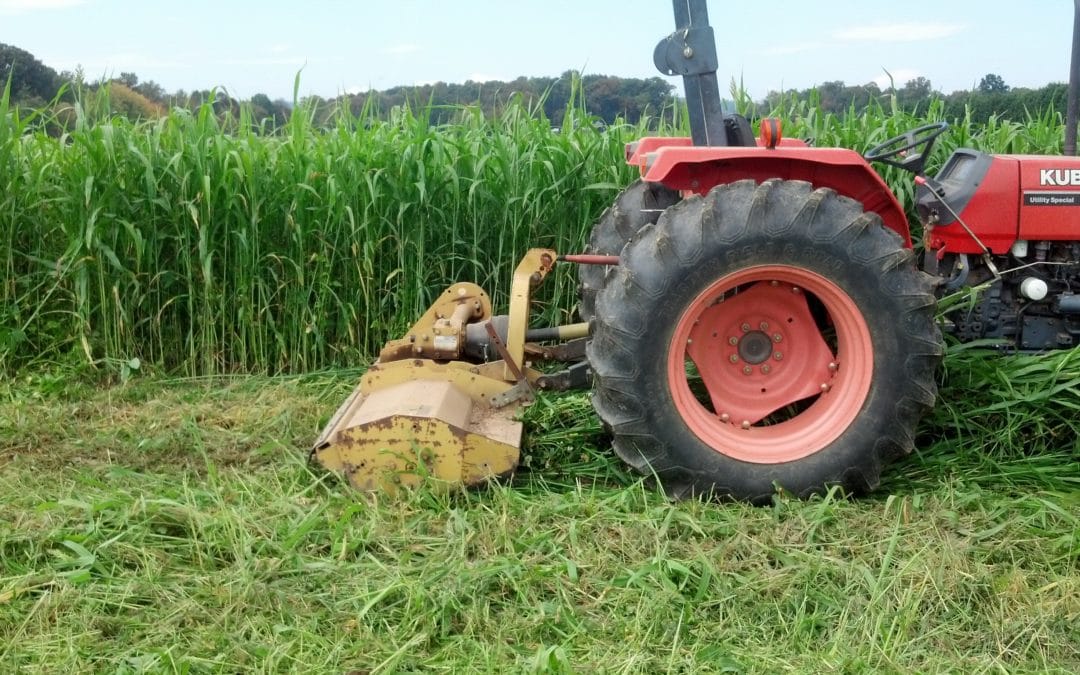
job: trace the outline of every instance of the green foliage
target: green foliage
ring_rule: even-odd
[[[92,363],[123,363],[133,358],[180,372],[207,373],[241,370],[298,371],[359,362],[421,313],[444,286],[457,279],[478,282],[502,302],[515,260],[532,245],[580,250],[592,222],[632,174],[622,161],[623,143],[640,132],[624,126],[603,134],[580,109],[569,109],[560,134],[520,104],[511,105],[496,119],[486,119],[477,109],[459,108],[455,125],[432,126],[429,109],[397,108],[386,122],[339,109],[329,130],[313,126],[314,108],[302,106],[274,136],[256,134],[247,111],[220,117],[213,98],[193,113],[175,108],[166,118],[138,123],[103,113],[100,96],[75,104],[73,128],[57,140],[31,130],[11,110],[0,119],[0,165],[5,188],[0,197],[0,259],[6,263],[0,297],[8,349],[0,354],[5,366],[75,351]],[[548,319],[567,313],[573,303],[573,278],[561,274],[550,289]]]
[[[982,78],[979,83],[977,88],[979,92],[986,93],[1001,93],[1008,92],[1010,88],[1004,81],[1002,77],[993,73],[989,73]]]
[[[348,105],[355,114],[366,107],[384,113],[400,106],[420,107],[430,106],[431,122],[439,124],[454,121],[459,106],[476,106],[489,116],[497,116],[508,106],[518,100],[529,108],[540,112],[555,126],[563,125],[566,111],[582,106],[607,124],[623,120],[635,125],[648,116],[656,117],[673,106],[672,86],[659,76],[645,79],[616,77],[567,71],[558,77],[519,77],[509,82],[493,81],[481,82],[469,81],[462,84],[441,82],[413,87],[399,87],[350,95],[340,101],[322,102],[321,110],[328,110],[342,104]]]
[[[163,106],[147,98],[131,87],[119,81],[115,81],[100,87],[93,91],[86,92],[83,104],[89,107],[97,107],[107,111],[107,115],[116,115],[133,121],[155,119],[162,116],[165,111]]]
[[[19,101],[29,106],[41,105],[50,100],[55,96],[60,86],[60,78],[54,70],[44,65],[31,54],[15,46],[0,43],[0,83],[11,81],[10,97],[12,101]]]
[[[7,107],[0,117],[0,260],[4,266],[0,306],[0,367],[77,354],[90,364],[123,364],[133,359],[172,371],[199,374],[240,371],[295,372],[360,363],[419,316],[448,283],[471,280],[488,289],[500,309],[515,262],[531,246],[580,251],[594,221],[635,172],[623,162],[623,144],[650,132],[654,119],[602,128],[581,107],[581,89],[570,99],[560,131],[554,133],[542,110],[516,98],[494,119],[473,108],[396,107],[382,120],[371,105],[357,112],[342,104],[322,127],[315,101],[302,105],[281,126],[257,124],[252,108],[212,96],[194,112],[174,108],[165,118],[135,122],[112,113],[116,92],[135,93],[116,82],[105,91],[82,95],[70,108],[71,121],[58,139],[37,130],[44,126]],[[786,135],[859,151],[925,122],[946,119],[946,102],[935,98],[916,116],[894,99],[860,113],[830,114],[814,98],[781,100],[772,112],[785,120]],[[996,152],[1060,153],[1062,119],[1049,111],[1022,124],[993,117],[984,126],[971,121],[970,110],[940,142],[929,167],[932,172],[958,144]],[[544,289],[542,322],[569,319],[576,297],[572,271],[558,273]],[[886,166],[881,173],[905,206],[913,206],[911,177]],[[433,118],[450,114],[454,124],[435,124]]]
[[[1067,101],[1067,85],[1060,83],[1052,83],[1038,89],[1022,88],[1011,88],[998,76],[992,73],[983,77],[978,87],[973,90],[960,90],[947,94],[934,90],[930,81],[922,76],[897,87],[895,82],[883,90],[874,82],[852,86],[840,81],[825,82],[805,90],[785,92],[770,92],[763,103],[752,107],[753,112],[764,114],[767,110],[785,106],[794,101],[810,102],[822,112],[839,116],[873,114],[875,110],[898,108],[914,114],[925,115],[932,106],[942,105],[942,118],[949,121],[964,120],[970,123],[985,124],[992,118],[1022,123],[1048,113],[1064,117]]]

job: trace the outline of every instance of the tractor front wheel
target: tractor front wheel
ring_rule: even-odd
[[[595,375],[594,406],[611,431],[616,452],[639,471],[655,476],[671,496],[714,495],[763,502],[779,488],[802,497],[837,485],[856,493],[874,488],[887,461],[912,449],[916,423],[936,398],[935,370],[942,353],[931,278],[918,270],[899,237],[854,201],[804,182],[771,180],[762,184],[746,181],[716,187],[704,198],[692,197],[668,209],[655,225],[643,228],[622,252],[620,264],[597,296],[596,320],[588,354]]]

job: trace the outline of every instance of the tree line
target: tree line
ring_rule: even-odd
[[[875,82],[860,85],[850,86],[841,81],[828,81],[807,89],[785,92],[770,91],[763,102],[754,105],[757,112],[777,109],[787,102],[804,100],[814,102],[824,111],[839,115],[852,111],[858,115],[873,105],[879,104],[888,109],[894,96],[898,106],[908,112],[925,112],[931,100],[938,99],[944,103],[944,115],[947,120],[964,119],[968,110],[973,123],[986,123],[991,116],[1004,120],[1021,121],[1052,111],[1064,117],[1067,104],[1067,83],[1051,83],[1039,88],[1010,87],[999,74],[989,73],[981,78],[977,86],[970,90],[959,90],[946,94],[934,89],[929,78],[919,77],[908,81],[901,87],[882,88]]]
[[[451,122],[463,106],[478,107],[486,114],[496,114],[510,102],[518,99],[534,110],[541,109],[553,126],[559,126],[569,105],[584,108],[599,121],[610,124],[619,119],[636,124],[646,115],[655,119],[675,110],[676,87],[661,77],[628,78],[568,71],[554,77],[520,77],[508,82],[495,81],[455,83],[444,82],[341,95],[335,98],[309,97],[299,102],[314,113],[317,123],[325,123],[342,110],[384,118],[401,105],[427,111],[432,124]],[[226,91],[210,89],[168,92],[153,80],[141,80],[136,73],[123,72],[118,76],[88,82],[81,70],[57,72],[23,49],[0,43],[0,86],[7,82],[11,102],[24,108],[45,109],[56,103],[72,102],[77,95],[107,112],[137,119],[160,117],[174,107],[194,109],[210,101],[218,113],[232,112],[235,119],[245,107],[252,123],[269,130],[287,122],[295,103],[259,93],[246,100],[234,99]],[[924,111],[932,99],[942,99],[946,119],[963,119],[969,111],[971,121],[982,124],[992,116],[1019,121],[1051,111],[1065,115],[1067,85],[1055,82],[1037,89],[1010,87],[999,74],[987,73],[975,88],[946,94],[934,89],[930,80],[920,76],[900,86],[879,87],[876,83],[848,85],[841,81],[827,81],[810,88],[782,92],[770,91],[763,100],[754,101],[732,83],[731,90],[740,110],[752,117],[762,116],[797,101],[811,101],[824,112],[838,115],[859,114],[873,106],[889,107],[893,102],[906,111]]]

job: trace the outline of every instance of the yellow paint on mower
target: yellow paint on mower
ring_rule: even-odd
[[[341,473],[359,490],[394,492],[398,487],[433,482],[449,486],[472,485],[512,472],[519,462],[522,425],[515,417],[521,406],[532,402],[532,384],[540,374],[524,364],[529,294],[545,278],[557,259],[554,250],[532,249],[519,264],[512,280],[510,310],[503,338],[493,328],[491,303],[486,293],[473,283],[457,283],[448,288],[402,338],[386,343],[376,363],[362,376],[359,385],[333,416],[312,449],[312,455],[324,468]],[[482,332],[501,358],[481,364],[466,359],[467,342]]]

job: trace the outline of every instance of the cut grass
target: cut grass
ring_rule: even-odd
[[[834,494],[807,503],[779,499],[772,507],[667,502],[649,486],[629,476],[607,450],[584,395],[548,397],[529,410],[528,465],[513,481],[453,495],[421,490],[397,500],[363,497],[306,463],[305,447],[355,380],[355,372],[293,378],[252,377],[140,382],[105,390],[45,377],[6,385],[0,423],[0,671],[232,672],[247,670],[370,671],[699,672],[852,671],[1075,672],[1080,666],[1080,509],[1076,445],[1044,459],[970,440],[944,438],[888,471],[889,482],[873,496],[852,502]],[[925,440],[947,432],[932,419],[922,428]]]

